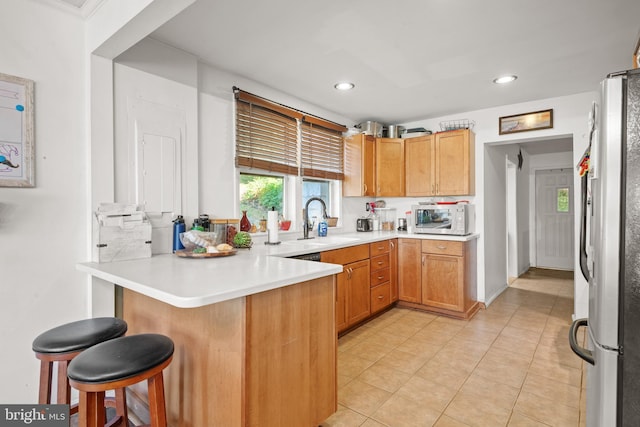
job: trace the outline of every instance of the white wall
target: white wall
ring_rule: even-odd
[[[56,325],[87,317],[87,275],[75,271],[75,264],[89,258],[87,243],[90,215],[86,208],[88,196],[87,153],[85,128],[86,86],[84,39],[84,25],[79,18],[37,0],[0,0],[0,9],[8,13],[0,13],[0,72],[30,79],[35,82],[35,189],[0,188],[0,323],[0,340],[3,344],[2,363],[0,367],[0,403],[37,403],[39,365],[31,350],[31,343],[38,334]]]
[[[490,300],[492,292],[503,287],[503,283],[498,282],[499,275],[498,270],[504,270],[504,266],[490,265],[485,270],[486,255],[490,250],[493,255],[494,248],[504,245],[504,240],[498,235],[491,234],[486,230],[496,227],[495,223],[500,216],[495,214],[490,195],[484,190],[491,188],[485,177],[485,148],[486,144],[517,142],[526,142],[532,139],[542,138],[553,139],[561,137],[573,137],[573,160],[572,164],[576,164],[587,146],[587,118],[592,102],[599,97],[594,86],[594,91],[568,96],[540,100],[475,111],[464,112],[454,115],[428,119],[402,124],[408,128],[421,127],[435,131],[439,130],[439,123],[443,121],[466,118],[475,121],[476,147],[476,226],[481,235],[478,247],[478,298],[482,301]],[[554,128],[508,135],[498,135],[498,117],[542,110],[554,108]],[[586,317],[588,308],[588,286],[585,280],[576,274],[575,283],[575,314],[579,317]],[[574,187],[579,189],[579,180],[577,175],[574,180]],[[579,206],[579,195],[574,195],[574,205]],[[579,222],[576,217],[575,232],[578,237]],[[578,269],[577,243],[575,256],[576,262],[575,268]],[[504,211],[504,205],[498,209]]]

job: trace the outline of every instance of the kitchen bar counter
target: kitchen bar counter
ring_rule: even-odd
[[[108,263],[83,263],[78,265],[78,269],[99,278],[179,308],[189,308],[198,307],[258,293],[342,272],[342,266],[261,255],[254,250],[240,249],[236,255],[231,256],[199,259],[178,257],[172,254],[158,255],[149,258]]]
[[[79,263],[77,268],[94,276],[179,308],[192,308],[220,302],[338,273],[342,272],[342,266],[285,258],[299,255],[336,249],[399,237],[416,239],[466,241],[478,238],[478,233],[467,236],[420,234],[391,231],[339,233],[307,240],[287,240],[278,245],[266,245],[256,241],[251,249],[240,249],[234,256],[200,259],[181,258],[172,254],[158,255],[148,258],[108,263]]]

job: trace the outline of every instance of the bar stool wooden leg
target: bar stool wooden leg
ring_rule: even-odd
[[[57,393],[57,397],[56,399],[58,404],[69,404],[70,400],[71,392],[67,377],[67,369],[69,362],[69,360],[58,361],[58,370]]]
[[[148,379],[148,385],[149,407],[151,426],[167,427],[165,402],[163,378],[163,374],[161,370],[159,373]]]
[[[104,398],[105,394],[104,391],[96,392],[92,392],[80,391],[79,398],[79,405],[83,410],[79,411],[78,424],[79,427],[105,425],[106,413],[104,403]]]
[[[51,396],[52,374],[52,367],[53,363],[45,360],[41,360],[40,375],[39,389],[39,393],[38,404],[45,404],[50,403]]]

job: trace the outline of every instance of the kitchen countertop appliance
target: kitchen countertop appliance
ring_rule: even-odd
[[[580,270],[589,283],[589,313],[587,318],[574,321],[569,334],[570,345],[574,352],[587,362],[586,426],[640,426],[640,333],[640,269],[637,264],[640,259],[640,168],[640,69],[610,75],[601,84],[601,112],[595,102],[591,117],[590,146],[587,171],[582,177],[582,203],[580,247]],[[587,327],[587,348],[580,346],[577,335],[580,327]],[[584,160],[579,166],[587,164]]]
[[[373,231],[373,229],[372,218],[359,218],[357,219],[356,230],[359,232],[366,232]]]
[[[457,203],[456,202],[443,204],[421,204],[412,206],[413,233],[463,235],[473,234],[475,227],[475,211],[474,206],[466,203]]]

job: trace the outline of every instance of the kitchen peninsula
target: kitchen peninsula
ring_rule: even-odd
[[[123,287],[122,316],[129,324],[128,334],[150,332],[161,333],[171,337],[175,344],[174,360],[165,371],[165,386],[169,426],[237,426],[318,425],[337,410],[335,306],[334,275],[342,271],[340,266],[254,254],[245,249],[234,256],[211,259],[189,259],[168,255],[158,255],[151,258],[110,263],[82,263],[77,268],[94,276]]]
[[[276,246],[256,245],[250,250],[241,250],[234,256],[211,259],[191,259],[168,255],[156,255],[150,258],[110,263],[81,263],[77,268],[106,281],[123,287],[122,316],[129,324],[129,333],[158,332],[171,337],[177,345],[174,360],[165,372],[168,421],[171,426],[258,426],[282,425],[317,426],[337,410],[337,343],[336,314],[341,288],[337,277],[344,274],[342,265],[285,258],[315,252],[329,253],[341,248],[348,249],[399,238],[421,241],[449,240],[475,243],[476,236],[452,236],[422,235],[384,231],[380,232],[335,234],[325,238],[285,241]]]

